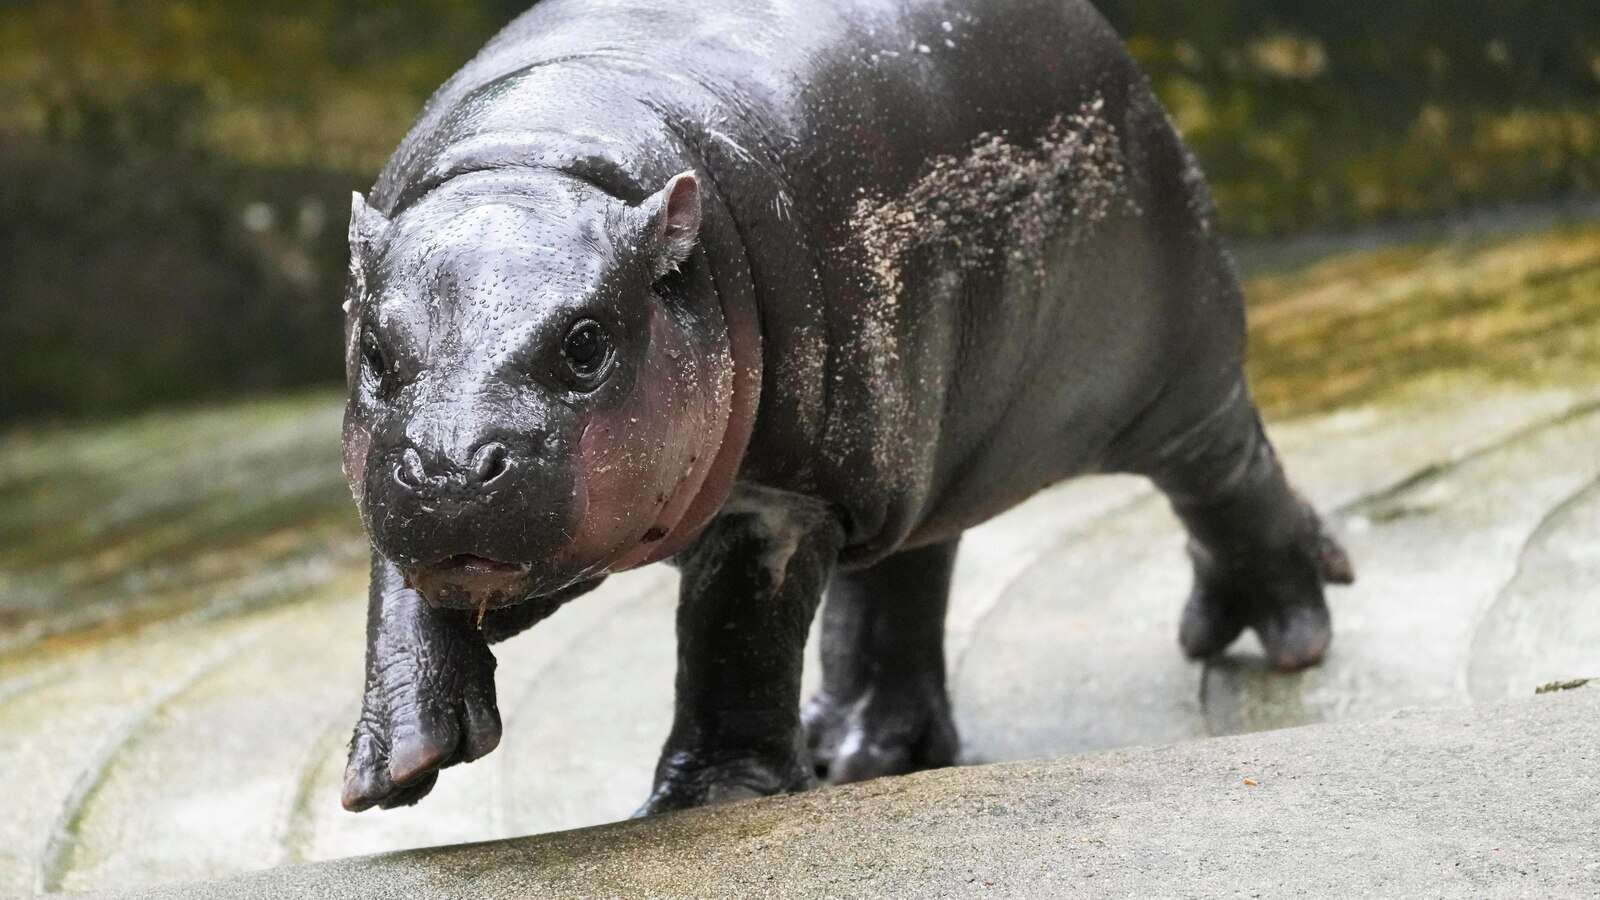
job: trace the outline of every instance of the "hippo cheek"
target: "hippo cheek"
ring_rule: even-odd
[[[618,568],[630,568],[665,558],[682,549],[704,523],[700,518],[691,522],[689,514],[707,489],[707,480],[726,438],[731,412],[733,365],[725,335],[719,334],[670,346],[658,359],[672,374],[661,381],[675,386],[675,392],[659,398],[664,433],[658,444],[665,449],[657,458],[657,480],[672,487],[654,497],[657,507],[651,525],[617,562]],[[680,331],[672,336],[685,337]]]
[[[579,445],[580,469],[588,503],[574,545],[575,556],[609,572],[639,564],[640,549],[660,542],[669,535],[696,488],[711,449],[720,441],[721,423],[707,413],[712,400],[694,384],[699,365],[682,365],[686,351],[679,345],[655,342],[663,351],[646,366],[632,397],[618,408],[596,412],[590,419]]]
[[[653,448],[661,445],[662,431],[659,423],[625,412],[594,415],[580,440],[579,461],[580,477],[586,508],[571,546],[571,556],[588,570],[609,570],[627,548],[642,540],[654,521],[654,514],[674,486],[661,480],[651,457]]]

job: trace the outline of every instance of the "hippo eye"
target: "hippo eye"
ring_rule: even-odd
[[[374,375],[382,376],[387,370],[386,361],[375,336],[370,329],[364,329],[360,341],[360,347],[363,358]]]
[[[360,342],[360,351],[368,370],[376,381],[376,393],[381,397],[387,397],[393,394],[396,388],[396,376],[371,329],[364,329]]]
[[[603,370],[612,355],[609,339],[601,325],[593,320],[581,320],[572,327],[563,340],[562,352],[568,366],[580,380],[587,381],[592,379]]]

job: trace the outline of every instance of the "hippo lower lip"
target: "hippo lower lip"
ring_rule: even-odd
[[[448,557],[433,564],[428,567],[442,571],[460,571],[474,573],[490,573],[514,571],[526,573],[530,567],[525,564],[507,563],[471,554],[460,554]]]
[[[498,607],[514,604],[528,595],[530,566],[526,564],[507,563],[471,554],[461,554],[445,558],[433,563],[406,570],[407,584],[417,590],[433,606],[465,609]]]

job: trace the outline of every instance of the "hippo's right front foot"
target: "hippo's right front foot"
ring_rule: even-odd
[[[415,804],[431,790],[441,769],[480,758],[496,748],[502,734],[494,687],[495,659],[469,613],[430,608],[417,592],[391,583],[370,611],[367,681],[361,713],[352,737],[342,796],[343,807],[358,812],[376,806],[386,809]],[[379,579],[375,578],[374,593],[379,593]]]
[[[955,765],[960,744],[943,683],[905,687],[884,685],[846,702],[824,692],[812,698],[802,713],[813,765],[819,778],[838,784]]]

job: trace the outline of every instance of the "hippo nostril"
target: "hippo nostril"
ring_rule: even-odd
[[[471,473],[473,481],[486,486],[505,473],[508,467],[508,450],[501,442],[489,442],[479,447],[472,458]]]
[[[413,448],[407,448],[402,454],[394,472],[394,477],[397,483],[407,490],[418,490],[426,479],[426,473],[419,453]]]

